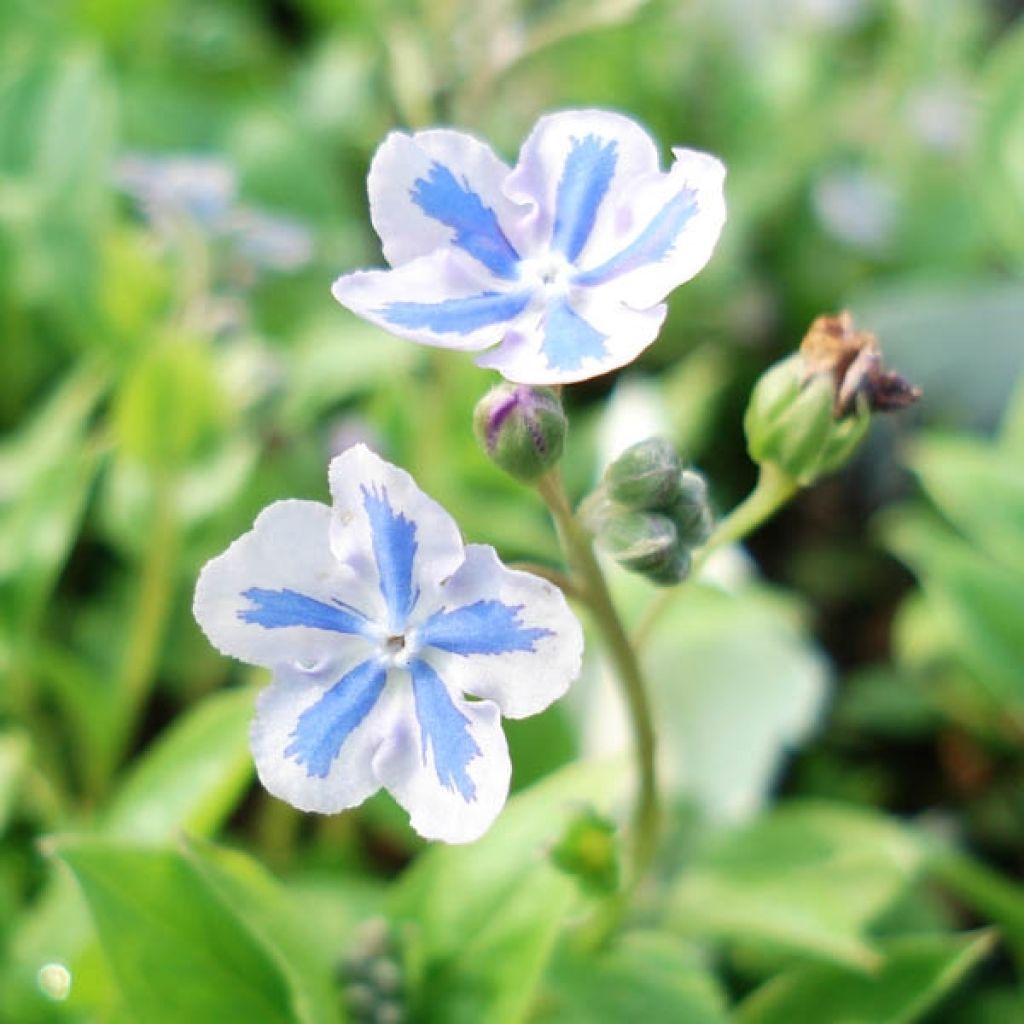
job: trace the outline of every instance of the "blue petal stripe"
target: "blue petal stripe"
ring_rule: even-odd
[[[359,612],[340,602],[328,604],[289,589],[274,590],[261,588],[250,588],[240,595],[252,603],[251,607],[239,610],[237,614],[242,621],[262,626],[269,629],[299,626],[354,635],[366,635],[369,624],[367,619]]]
[[[469,253],[499,278],[512,279],[516,277],[520,257],[499,226],[496,215],[469,186],[465,179],[460,183],[447,167],[435,161],[426,178],[417,178],[410,192],[411,199],[427,215],[456,231],[452,242]]]
[[[523,626],[517,617],[523,606],[510,606],[496,600],[482,600],[450,611],[440,611],[433,614],[416,633],[421,643],[452,653],[462,655],[495,655],[516,652],[534,652],[536,641],[551,635],[551,630]]]
[[[530,291],[505,293],[487,292],[464,298],[445,300],[437,303],[391,302],[380,308],[377,313],[395,327],[414,329],[425,329],[441,334],[468,334],[481,328],[506,322],[520,314],[528,305],[533,295]]]
[[[440,784],[450,790],[457,790],[467,802],[476,799],[476,786],[467,771],[468,764],[482,753],[469,731],[470,721],[455,706],[443,681],[429,664],[419,659],[410,662],[409,669],[412,676],[416,713],[420,727],[422,756],[426,763],[428,744],[433,750],[435,769]]]
[[[614,140],[606,141],[597,136],[589,135],[582,139],[573,138],[557,190],[555,219],[551,247],[562,254],[571,262],[577,259],[591,233],[598,210],[614,176],[617,160],[617,144]]]
[[[545,323],[542,349],[550,366],[557,369],[569,371],[578,369],[587,357],[599,359],[605,354],[605,336],[596,330],[572,310],[565,299],[558,299],[548,307]]]
[[[419,595],[413,586],[413,568],[418,545],[416,539],[416,524],[402,514],[394,510],[389,501],[386,489],[368,488],[362,488],[364,506],[370,522],[374,555],[377,568],[380,590],[388,610],[389,628],[396,632],[401,631]]]
[[[576,275],[574,283],[587,286],[598,285],[643,266],[659,262],[671,253],[683,229],[698,209],[695,191],[684,189],[667,202],[632,243],[598,267]]]
[[[326,777],[344,742],[372,710],[384,689],[387,673],[385,668],[378,660],[370,660],[360,664],[324,693],[320,699],[300,714],[295,728],[290,736],[291,742],[283,753],[305,767],[307,776]]]

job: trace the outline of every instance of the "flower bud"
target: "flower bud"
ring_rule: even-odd
[[[511,475],[523,481],[532,481],[554,465],[562,454],[568,423],[557,394],[552,389],[503,383],[493,388],[478,402],[474,414],[474,428],[478,439],[492,461]]]
[[[568,823],[562,836],[551,851],[551,858],[555,865],[567,874],[575,877],[584,889],[598,896],[611,894],[618,888],[620,871],[615,825],[589,807],[580,810]]]
[[[663,437],[651,437],[628,448],[606,469],[604,482],[608,497],[630,508],[643,511],[666,509],[679,495],[679,479],[683,464],[674,447]]]
[[[768,369],[755,386],[744,421],[750,455],[758,464],[773,463],[800,484],[807,485],[820,476],[838,470],[850,458],[866,431],[872,411],[888,411],[909,406],[922,394],[899,375],[884,369],[877,340],[871,333],[855,330],[849,313],[816,318],[802,343],[799,352]]]
[[[646,513],[626,508],[610,502],[602,511],[597,519],[595,533],[598,544],[610,555],[625,568],[645,575],[661,569],[672,560],[679,545],[678,534],[674,523],[665,516],[657,513]]]
[[[803,486],[823,475],[837,470],[850,458],[866,431],[870,416],[868,409],[861,403],[849,414],[839,419],[834,416],[835,392],[828,376],[817,375],[804,382],[803,358],[797,354],[770,368],[755,385],[744,421],[749,453],[757,464],[772,462]]]
[[[680,474],[678,484],[678,495],[665,512],[675,523],[681,542],[689,548],[696,548],[706,543],[711,534],[714,523],[708,499],[707,485],[703,477],[694,470],[687,469]]]
[[[692,551],[681,543],[675,549],[672,556],[655,568],[644,573],[645,578],[651,583],[661,586],[672,586],[682,582],[689,576],[692,566]]]

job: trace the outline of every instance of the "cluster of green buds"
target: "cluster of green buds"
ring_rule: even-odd
[[[375,918],[363,923],[354,936],[353,945],[339,966],[338,971],[346,1017],[357,1024],[403,1024],[408,1018],[405,995],[405,980],[399,940],[392,926],[383,918]]]
[[[749,453],[757,464],[772,464],[802,487],[840,468],[849,460],[867,431],[871,412],[901,409],[919,399],[921,392],[898,374],[884,369],[877,339],[868,332],[855,330],[849,313],[817,317],[796,353],[771,367],[756,383],[744,421]]]
[[[685,579],[691,568],[693,550],[703,545],[709,538],[713,525],[705,479],[698,473],[686,467],[674,447],[665,438],[653,437],[627,448],[607,469],[600,486],[585,503],[584,516],[599,546],[625,568],[659,585],[672,585]]]

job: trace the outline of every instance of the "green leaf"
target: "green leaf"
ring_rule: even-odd
[[[698,960],[691,949],[674,936],[656,932],[634,932],[626,935],[612,949],[594,956],[584,956],[566,951],[552,965],[531,1021],[541,1024],[591,1024],[596,1021],[622,1022],[637,1021],[675,1021],[687,1024],[727,1024],[725,1000],[714,977]]]
[[[989,223],[1009,252],[1017,258],[1019,265],[1024,259],[1024,128],[1024,27],[1019,25],[1006,33],[990,57],[983,87],[986,98],[978,148],[979,180],[985,183],[979,194],[983,211],[989,215]]]
[[[908,509],[897,510],[885,518],[883,529],[888,546],[913,568],[920,579],[927,598],[946,627],[946,637],[964,664],[993,698],[1018,704],[1024,703],[1024,684],[1019,667],[1024,663],[1024,633],[1020,628],[1020,610],[1024,605],[1024,577],[1000,561],[978,552],[923,513]]]
[[[111,800],[101,830],[110,837],[150,840],[167,840],[183,829],[192,835],[210,836],[234,807],[252,778],[252,762],[247,734],[253,713],[254,691],[242,688],[210,696],[178,720],[149,748]]]
[[[0,733],[0,836],[5,830],[11,813],[16,803],[21,782],[29,762],[30,744],[28,736],[19,730],[9,729]]]
[[[513,797],[487,835],[467,846],[433,846],[424,853],[402,879],[395,894],[392,916],[413,923],[422,947],[423,981],[420,998],[423,1019],[451,1024],[483,1021],[498,1024],[523,1020],[553,949],[562,921],[579,897],[577,884],[550,864],[547,852],[581,802],[590,802],[605,814],[621,794],[624,774],[620,764],[583,762],[564,769]]]
[[[333,985],[331,955],[340,953],[324,944],[319,933],[310,928],[292,905],[290,897],[258,862],[240,852],[216,847],[209,843],[191,842],[186,847],[187,858],[221,900],[245,925],[267,951],[289,984],[294,1005],[294,1019],[302,1024],[335,1024],[339,1018],[339,1001]]]
[[[156,472],[178,471],[211,451],[227,416],[224,396],[209,349],[199,341],[177,337],[169,337],[147,349],[117,395],[114,422],[117,436],[124,453]]]
[[[130,1012],[148,1024],[178,1024],[182,1021],[244,1020],[249,1024],[290,1024],[297,1019],[287,979],[275,958],[216,890],[193,859],[177,851],[129,847],[101,840],[84,838],[63,840],[56,850],[81,885],[106,954]]]
[[[938,935],[902,937],[878,944],[884,960],[876,973],[867,975],[832,965],[815,965],[787,971],[761,987],[740,1006],[737,1018],[738,1024],[792,1024],[796,1021],[826,1021],[847,1024],[911,1024],[929,1011],[992,949],[995,939],[992,930],[956,936]]]
[[[684,876],[671,901],[671,919],[679,930],[689,934],[714,936],[731,940],[753,940],[780,951],[837,962],[859,970],[875,968],[880,959],[866,933],[872,921],[899,896],[919,868],[920,854],[914,841],[896,825],[870,812],[834,805],[807,802],[783,806],[750,825],[728,833],[711,846]]]
[[[1017,453],[1005,452],[993,445],[962,436],[931,436],[918,440],[911,454],[911,466],[920,478],[930,498],[949,519],[976,545],[995,559],[1024,572],[1024,464]]]
[[[807,736],[818,722],[830,679],[827,663],[804,630],[797,607],[769,589],[750,586],[729,594],[706,586],[682,589],[652,632],[642,656],[659,730],[659,753],[663,784],[694,800],[709,817],[719,820],[746,819],[760,808],[787,750]],[[612,706],[607,694],[591,711],[605,732],[622,713],[616,697]],[[628,735],[624,721],[619,734]]]

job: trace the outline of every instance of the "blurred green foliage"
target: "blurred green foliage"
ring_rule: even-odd
[[[1024,1016],[1024,802],[1024,344],[1024,28],[1013,4],[967,0],[260,0],[7,0],[0,8],[0,802],[0,1018],[14,1022],[429,1021],[1020,1021]],[[665,858],[624,932],[595,948],[585,933],[601,897],[558,870],[548,855],[579,812],[618,816],[626,796],[621,765],[577,757],[621,746],[596,657],[569,702],[509,729],[517,792],[489,836],[469,848],[424,848],[386,797],[334,819],[307,819],[254,788],[246,732],[257,678],[210,650],[189,614],[197,571],[277,497],[325,497],[324,465],[339,447],[367,437],[455,513],[468,539],[495,544],[507,559],[556,560],[558,547],[538,501],[487,463],[471,436],[471,409],[493,379],[466,361],[416,349],[351,318],[328,294],[335,274],[380,261],[365,207],[365,171],[374,146],[390,128],[451,121],[487,136],[508,158],[540,112],[570,105],[614,106],[645,122],[661,141],[709,148],[728,163],[729,225],[709,269],[674,296],[663,337],[625,377],[645,386],[686,457],[707,472],[718,509],[729,509],[754,479],[742,442],[742,411],[756,374],[795,346],[813,316],[848,305],[927,398],[918,413],[877,427],[856,465],[801,498],[751,544],[754,560],[726,559],[676,601],[644,652],[664,733],[661,756],[672,802]],[[310,257],[288,260],[280,236],[228,234],[189,214],[153,217],[119,187],[126,156],[201,155],[236,177],[232,216],[281,216],[311,239]],[[573,389],[565,475],[578,496],[599,477],[608,380]],[[358,951],[361,926],[384,919],[392,951],[366,956],[375,985],[356,990],[339,965]],[[630,612],[651,599],[644,583],[614,580]]]

